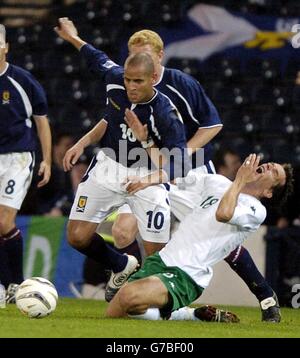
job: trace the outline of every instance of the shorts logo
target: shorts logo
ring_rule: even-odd
[[[87,200],[87,196],[80,196],[77,204],[76,212],[84,212],[86,206]]]
[[[174,274],[170,273],[163,273],[163,277],[164,276],[167,278],[173,278],[174,276]]]
[[[9,104],[10,100],[10,92],[8,91],[3,91],[2,96],[2,104]]]

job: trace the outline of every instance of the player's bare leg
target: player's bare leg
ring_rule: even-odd
[[[126,213],[122,213],[117,216],[117,217],[112,227],[112,236],[114,237],[115,243],[116,248],[121,249],[125,248],[132,243],[135,239],[138,232],[137,220],[135,216],[132,214]]]
[[[148,256],[152,255],[157,252],[161,250],[165,245],[165,243],[156,243],[143,240],[143,243],[145,251],[146,256]]]
[[[139,252],[137,241],[135,247],[130,247],[136,239],[138,233],[137,218],[132,214],[126,213],[122,213],[118,215],[118,216],[112,228],[112,234],[115,241],[115,245],[119,252],[125,252],[136,257],[140,262],[140,257],[137,257]],[[161,249],[166,245],[164,244],[148,242],[143,240],[143,244],[145,251],[146,256],[150,256]]]
[[[0,206],[0,236],[3,236],[15,227],[15,221],[17,213],[17,209],[12,208],[7,206],[1,205]]]
[[[130,213],[120,213],[117,217],[112,227],[112,235],[114,239],[115,248],[118,252],[123,253],[127,253],[127,254],[135,256],[141,265],[142,260],[142,256],[138,242],[136,238],[138,234],[138,230],[137,221],[136,217]]]
[[[109,305],[105,314],[109,317],[123,317],[129,315],[141,315],[145,313],[149,307],[163,308],[168,302],[168,290],[158,277],[151,276],[146,278],[125,284],[118,292]]]
[[[79,220],[69,220],[67,227],[67,239],[70,245],[76,249],[80,249],[85,247],[89,245],[96,230],[98,225],[97,223]]]

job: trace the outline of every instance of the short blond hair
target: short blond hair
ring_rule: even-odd
[[[0,24],[0,37],[2,37],[4,42],[6,42],[6,30],[4,25],[2,24]]]
[[[154,51],[158,53],[163,50],[164,46],[164,44],[161,38],[156,32],[149,30],[144,29],[144,30],[139,31],[134,33],[129,39],[128,44],[128,48],[129,50],[131,46],[135,45],[139,46],[150,45],[153,47]]]

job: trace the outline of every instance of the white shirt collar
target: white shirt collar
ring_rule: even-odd
[[[157,86],[162,80],[164,73],[165,67],[163,66],[162,65],[162,69],[160,77],[157,82],[156,82],[154,86]]]
[[[142,105],[151,103],[156,97],[158,93],[158,92],[154,87],[153,89],[155,93],[154,95],[149,101],[145,102],[138,103],[136,104],[141,104]]]

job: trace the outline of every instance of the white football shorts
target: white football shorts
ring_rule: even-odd
[[[194,207],[194,195],[193,191],[181,190],[179,186],[174,185],[170,185],[169,199],[170,199],[171,212],[175,215],[176,219],[180,221],[190,212],[191,212]],[[193,169],[189,172],[194,176],[211,173],[215,173],[215,169],[212,161],[209,161],[208,164]],[[133,213],[129,205],[125,204],[117,210],[117,214],[128,214]]]
[[[7,206],[19,210],[26,195],[28,190],[31,183],[33,171],[35,160],[34,153],[30,152],[22,152],[20,153],[16,153],[0,154],[0,205]]]
[[[151,186],[145,189],[139,191],[133,195],[128,194],[124,185],[125,179],[129,176],[143,176],[149,174],[148,168],[127,168],[113,160],[100,151],[97,156],[97,161],[93,168],[91,168],[85,178],[86,180],[79,184],[69,218],[71,220],[81,220],[100,224],[109,215],[115,210],[125,204],[129,205],[133,214],[137,217],[139,231],[143,239],[150,242],[165,243],[169,240],[170,228],[170,210],[168,198],[168,190],[162,185]]]

